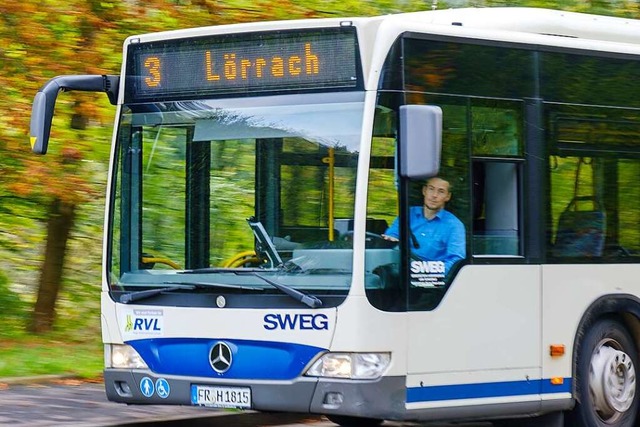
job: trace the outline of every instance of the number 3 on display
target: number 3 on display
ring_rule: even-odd
[[[144,62],[144,66],[148,71],[150,75],[144,78],[144,80],[147,87],[159,87],[161,80],[161,76],[160,67],[161,65],[159,57],[152,56],[147,58]]]

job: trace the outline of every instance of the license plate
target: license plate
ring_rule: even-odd
[[[251,389],[247,387],[227,387],[213,386],[191,385],[191,403],[195,405],[220,408],[240,408],[247,409],[251,407]]]

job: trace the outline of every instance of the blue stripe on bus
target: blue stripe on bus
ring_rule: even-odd
[[[564,378],[563,384],[559,385],[552,385],[549,379],[539,380],[499,382],[485,383],[448,385],[436,386],[412,387],[407,389],[407,403],[482,398],[545,394],[556,393],[564,393],[571,392],[571,378]]]
[[[296,378],[314,357],[325,349],[311,346],[289,343],[245,340],[179,338],[163,338],[136,340],[126,342],[136,350],[147,364],[150,370],[157,374],[232,379],[287,380]],[[221,374],[214,371],[210,363],[210,352],[213,346],[220,341],[227,343],[232,351],[232,361],[230,369]]]

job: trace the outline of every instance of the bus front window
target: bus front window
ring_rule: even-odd
[[[119,131],[115,183],[111,208],[110,275],[112,289],[126,291],[185,282],[186,272],[190,281],[221,284],[239,293],[251,290],[278,293],[259,278],[242,272],[253,271],[291,287],[319,294],[346,295],[351,279],[353,218],[356,173],[364,97],[360,92],[227,100],[205,100],[129,105],[124,108]]]

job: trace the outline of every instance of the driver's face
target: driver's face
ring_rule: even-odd
[[[451,198],[451,194],[449,191],[449,183],[441,178],[432,178],[424,185],[422,191],[424,198],[424,204],[429,210],[438,211],[444,208],[446,204]]]

